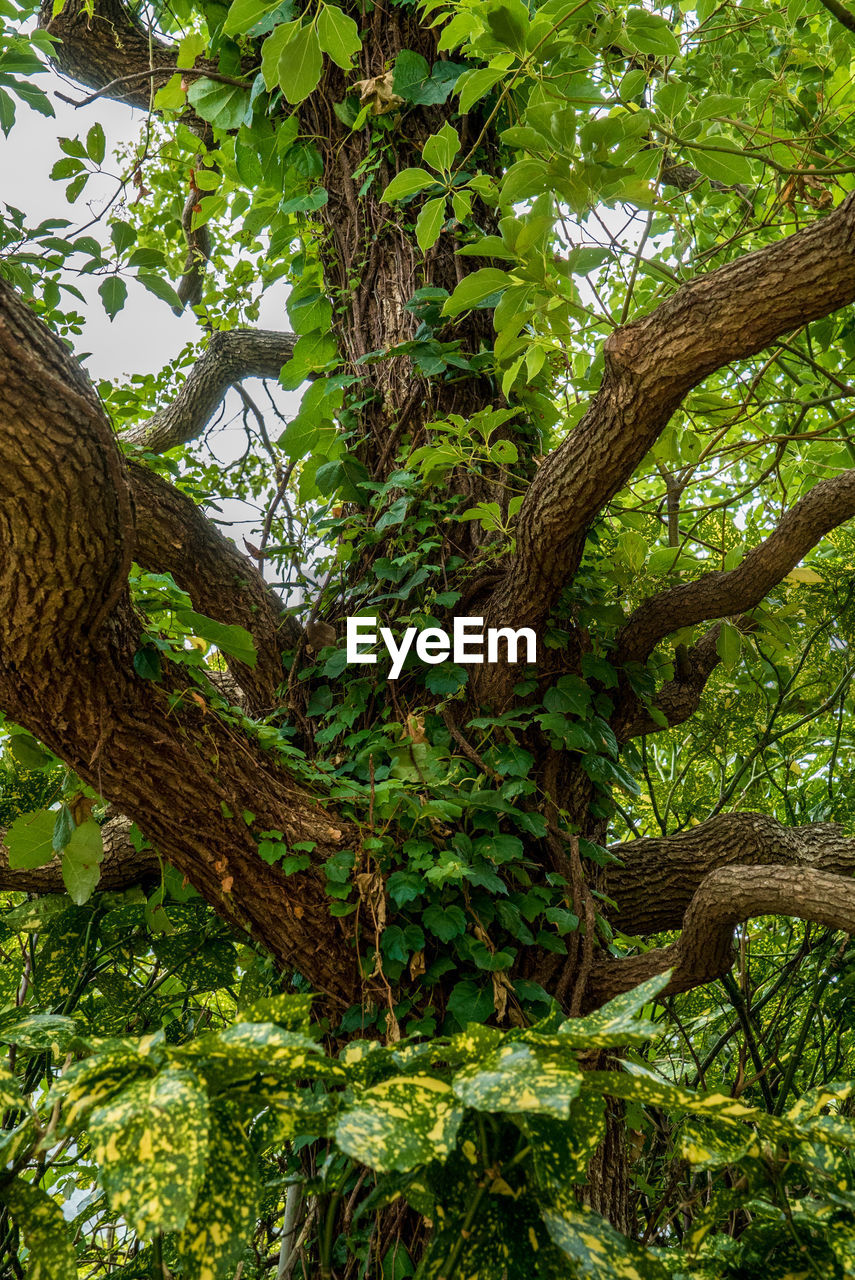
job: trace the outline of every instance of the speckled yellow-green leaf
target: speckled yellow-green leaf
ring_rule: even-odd
[[[363,1091],[357,1104],[347,1109],[339,1118],[336,1135],[339,1146],[357,1160],[380,1172],[393,1170],[405,1172],[433,1159],[441,1159],[453,1149],[463,1112],[447,1084],[428,1076],[392,1077]]]
[[[558,1121],[551,1117],[524,1114],[516,1121],[532,1147],[532,1160],[534,1176],[537,1184],[544,1192],[565,1195],[575,1186],[585,1182],[589,1163],[601,1140],[605,1129],[605,1104],[603,1099],[589,1095],[581,1095],[572,1101],[568,1121]]]
[[[745,1158],[760,1159],[763,1153],[763,1145],[748,1125],[741,1134],[734,1135],[732,1131],[724,1134],[708,1124],[702,1126],[696,1122],[686,1121],[678,1137],[678,1148],[682,1157],[694,1167],[713,1170],[736,1164]]]
[[[89,1129],[99,1176],[115,1211],[125,1218],[134,1231],[144,1237],[156,1230],[181,1231],[195,1202],[204,1174],[208,1143],[207,1095],[196,1078],[187,1071],[168,1069],[151,1078],[138,1081],[90,1114]]]
[[[0,1068],[0,1110],[5,1110],[9,1108],[29,1108],[29,1104],[22,1095],[16,1078],[6,1068]]]
[[[222,1113],[212,1121],[208,1170],[193,1212],[177,1240],[177,1249],[182,1265],[182,1280],[233,1280],[237,1265],[255,1229],[261,1190],[255,1159],[244,1138],[240,1126]]]
[[[218,1092],[232,1083],[262,1074],[282,1082],[303,1080],[310,1076],[345,1081],[348,1075],[339,1064],[325,1055],[322,1046],[306,1035],[285,1030],[273,1023],[240,1023],[215,1036],[207,1036],[187,1047],[182,1053],[205,1078],[211,1092]]]
[[[503,1033],[497,1029],[471,1022],[463,1030],[450,1038],[447,1059],[453,1065],[458,1063],[463,1064],[476,1059],[485,1057],[503,1041]]]
[[[50,1109],[58,1101],[62,1102],[58,1131],[63,1135],[78,1131],[86,1126],[90,1114],[96,1107],[102,1107],[131,1084],[134,1079],[141,1074],[149,1077],[152,1073],[132,1050],[121,1048],[94,1055],[67,1068],[59,1079],[55,1080],[46,1100]]]
[[[569,1019],[560,1026],[559,1031],[573,1047],[586,1048],[606,1047],[637,1043],[643,1043],[658,1031],[658,1027],[650,1022],[639,1021],[638,1015],[645,1005],[650,1004],[658,993],[668,984],[672,970],[667,970],[612,1000],[585,1018]]]
[[[307,1033],[309,1029],[313,996],[306,994],[280,994],[270,997],[262,997],[240,1011],[239,1018],[241,1023],[263,1022],[276,1024],[287,1031]]]
[[[91,921],[91,911],[72,906],[60,915],[52,919],[40,934],[38,963],[35,967],[34,976],[36,988],[42,1008],[60,1007],[78,982],[85,952],[81,949],[81,940]]]
[[[72,1018],[53,1014],[23,1014],[18,1010],[14,1010],[0,1018],[0,1043],[17,1045],[19,1049],[34,1051],[51,1050],[59,1054],[77,1034],[77,1026]]]
[[[365,1085],[378,1083],[381,1079],[397,1073],[394,1065],[395,1059],[389,1049],[375,1041],[365,1040],[356,1040],[345,1046],[340,1053],[339,1060],[346,1070],[349,1083]]]
[[[618,1232],[603,1218],[591,1210],[581,1208],[573,1209],[568,1207],[559,1213],[546,1209],[542,1210],[542,1218],[553,1241],[574,1263],[574,1275],[587,1280],[664,1280],[670,1273],[661,1263],[657,1255],[664,1251],[643,1248]]]
[[[424,1267],[425,1280],[443,1280],[450,1275],[459,1280],[571,1280],[566,1260],[553,1245],[541,1220],[537,1204],[531,1196],[513,1197],[500,1193],[486,1195],[479,1205],[477,1216],[463,1230],[467,1201],[465,1196],[459,1198],[457,1211],[446,1214],[434,1235]]]
[[[530,1045],[511,1042],[498,1047],[481,1060],[462,1069],[454,1078],[452,1085],[455,1096],[465,1105],[481,1111],[518,1113],[522,1112],[549,1115],[562,1119],[568,1118],[572,1101],[580,1093],[581,1073],[570,1053],[563,1062],[547,1055],[538,1055]]]
[[[43,1191],[19,1178],[0,1189],[0,1198],[7,1206],[22,1234],[27,1253],[24,1263],[27,1280],[78,1280],[78,1272],[70,1232],[59,1206]]]

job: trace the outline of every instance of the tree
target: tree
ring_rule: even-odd
[[[144,12],[115,0],[65,1],[40,12],[9,4],[0,56],[0,124],[10,131],[18,99],[51,113],[37,77],[46,57],[95,101],[121,100],[148,115],[111,204],[79,233],[63,220],[33,228],[9,205],[0,260],[0,703],[8,731],[4,889],[13,893],[7,937],[30,939],[11,968],[0,1038],[9,1043],[3,1274],[185,1275],[403,1275],[644,1275],[850,1274],[855,1245],[846,1073],[850,1066],[843,997],[855,912],[848,770],[855,444],[849,433],[855,287],[851,42],[855,18],[835,0],[754,7],[701,1],[672,10],[565,0],[433,0],[425,4],[155,3]],[[126,304],[129,277],[199,320],[199,343],[157,377],[94,388],[75,355],[75,275],[94,275],[111,318]],[[347,617],[391,628],[452,628],[454,616],[536,636],[537,661],[500,638],[498,662],[414,648],[392,678],[388,656],[354,666],[345,641]],[[81,1210],[76,1261],[50,1197],[66,1159],[84,1181],[97,1165],[113,1234]],[[218,467],[202,437],[232,387],[239,387],[249,448],[238,466]],[[72,205],[108,160],[98,123],[53,166]],[[236,547],[202,508],[249,496],[263,507],[257,542]],[[304,393],[285,428],[240,385],[255,376]],[[261,294],[287,280],[289,331],[255,328]],[[779,1002],[764,1045],[760,1009]],[[627,1142],[646,1134],[640,1173]]]

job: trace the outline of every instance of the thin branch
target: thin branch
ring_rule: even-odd
[[[174,400],[150,418],[123,433],[122,441],[158,454],[186,443],[200,435],[215,413],[231,385],[248,377],[277,378],[282,367],[291,356],[297,340],[293,334],[275,331],[248,329],[214,331],[205,351],[192,367]]]

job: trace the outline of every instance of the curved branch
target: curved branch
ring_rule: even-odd
[[[627,686],[621,690],[617,711],[612,721],[612,726],[619,741],[673,727],[688,720],[697,710],[707,682],[720,661],[717,647],[721,624],[716,622],[686,653],[682,661],[677,661],[675,678],[664,683],[653,700],[653,707],[666,719],[666,726],[654,717],[636,694]],[[739,624],[750,624],[749,619],[739,619]]]
[[[254,668],[230,659],[228,664],[254,712],[268,711],[276,704],[276,690],[283,681],[282,650],[296,643],[301,629],[252,563],[203,514],[192,500],[154,473],[135,463],[128,466],[136,514],[135,558],[142,567],[157,572],[169,571],[178,585],[190,595],[195,610],[224,623],[240,625],[251,633],[256,647],[257,662]]]
[[[822,823],[792,828],[784,826],[771,816],[753,812],[721,814],[681,833],[660,838],[644,838],[610,846],[622,863],[608,868],[607,893],[618,905],[609,918],[624,934],[645,936],[678,928],[698,889],[708,875],[729,866],[753,867],[780,863],[844,875],[855,875],[855,839],[846,836],[836,824]]]
[[[713,872],[700,884],[685,915],[680,938],[671,945],[626,958],[597,962],[593,968],[587,997],[597,1006],[668,968],[674,971],[663,995],[687,991],[723,976],[734,962],[733,932],[737,925],[760,915],[785,915],[855,934],[855,883],[852,879],[814,869],[772,865],[763,867],[727,867]]]
[[[729,616],[754,608],[772,588],[780,582],[825,535],[855,514],[855,469],[815,485],[806,496],[786,513],[773,533],[745,556],[741,564],[733,570],[711,572],[692,582],[668,589],[649,598],[629,618],[619,634],[616,661],[621,664],[631,661],[644,662],[660,639],[676,629],[710,618]]]
[[[855,16],[838,0],[820,0],[820,2],[826,10],[830,13],[845,27],[851,31],[855,31]]]
[[[291,356],[297,339],[293,334],[267,330],[238,329],[214,332],[205,351],[193,366],[174,400],[149,419],[127,430],[121,437],[124,442],[158,453],[186,443],[198,436],[212,418],[230,386],[248,377],[277,378],[283,365]]]
[[[757,353],[778,336],[831,313],[855,300],[855,195],[849,195],[834,212],[779,243],[748,254],[686,284],[649,315],[612,333],[605,344],[605,372],[601,386],[583,420],[537,470],[518,518],[516,551],[509,571],[488,606],[490,625],[536,625],[546,616],[554,600],[577,567],[587,530],[596,515],[623,485],[660,434],[686,394],[718,368]]]
[[[142,627],[128,599],[127,570],[134,544],[128,473],[94,392],[60,340],[33,315],[7,283],[0,284],[0,709],[38,738],[131,820],[223,917],[247,931],[282,964],[299,969],[313,985],[346,1006],[357,996],[360,981],[350,922],[330,918],[322,862],[350,842],[354,848],[359,834],[329,815],[316,797],[284,768],[278,755],[212,712],[179,664],[170,665],[160,681],[140,677],[133,666]],[[276,830],[284,850],[307,843],[316,865],[289,877],[259,857],[260,832]]]

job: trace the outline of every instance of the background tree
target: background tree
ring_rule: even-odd
[[[10,898],[0,1039],[10,1044],[1,1249],[8,1275],[379,1276],[852,1274],[855,1245],[849,1126],[848,936],[855,928],[848,770],[855,447],[849,433],[854,282],[852,15],[836,3],[684,5],[677,11],[566,0],[407,4],[66,2],[34,14],[10,2],[0,55],[0,124],[12,128],[16,97],[49,114],[36,74],[47,57],[79,87],[74,102],[116,98],[148,113],[139,144],[120,161],[116,198],[77,231],[65,221],[32,226],[9,205],[0,264],[0,701],[8,732],[5,886]],[[75,356],[75,275],[92,275],[111,318],[125,305],[128,276],[200,323],[199,343],[155,377],[93,387]],[[539,664],[459,664],[347,667],[343,618],[363,612],[393,627],[447,625],[455,614],[538,633]],[[255,376],[305,391],[294,417],[241,391],[247,451],[235,465],[219,466],[204,440],[228,390]],[[73,205],[109,161],[101,125],[66,139],[52,173]],[[261,505],[257,539],[239,550],[202,511],[237,497]],[[254,328],[263,293],[287,281],[288,331]],[[60,1197],[77,1226],[74,1246],[58,1227]]]

